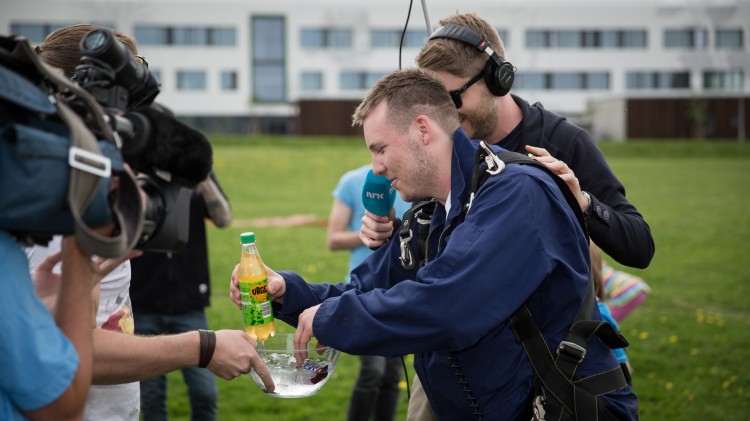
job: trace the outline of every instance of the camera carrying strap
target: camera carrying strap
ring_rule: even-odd
[[[19,68],[38,73],[31,80],[38,83],[42,89],[49,93],[50,101],[55,105],[58,115],[69,130],[70,144],[69,159],[70,173],[67,197],[68,205],[75,222],[75,234],[79,245],[85,252],[103,257],[120,257],[136,245],[142,230],[145,210],[134,174],[126,167],[119,174],[119,189],[113,197],[111,208],[117,226],[112,236],[105,236],[98,233],[84,222],[82,215],[88,207],[100,183],[111,176],[111,161],[103,155],[96,138],[79,115],[62,101],[62,95],[74,95],[83,101],[92,120],[98,131],[104,134],[105,139],[117,145],[118,151],[121,147],[116,141],[115,134],[104,118],[105,113],[93,97],[80,87],[65,77],[61,71],[43,62],[25,38],[16,37],[11,40],[10,48],[3,46],[10,58],[18,64]]]

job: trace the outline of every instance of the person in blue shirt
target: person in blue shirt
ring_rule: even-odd
[[[0,271],[3,275],[0,284],[0,356],[0,416],[1,420],[42,419],[74,419],[82,416],[92,376],[93,354],[92,338],[94,305],[91,299],[91,290],[99,279],[91,258],[80,249],[73,236],[63,239],[62,253],[51,258],[64,261],[65,269],[56,281],[60,283],[61,291],[52,314],[38,297],[29,270],[27,258],[20,244],[6,231],[0,229]]]
[[[399,387],[402,366],[400,357],[385,357],[373,355],[361,355],[360,360],[360,370],[351,395],[347,419],[351,421],[366,421],[372,419],[379,421],[395,420],[398,405]],[[362,200],[362,192],[364,183],[371,166],[368,164],[346,172],[342,175],[333,193],[334,198],[328,222],[327,241],[330,250],[350,250],[349,266],[345,282],[350,280],[349,273],[374,251],[362,243],[359,234],[362,223],[361,219],[365,212],[365,207]],[[396,195],[394,206],[395,216],[400,217],[411,206]]]
[[[295,345],[305,345],[313,336],[327,345],[351,354],[374,353],[387,357],[414,353],[414,366],[436,416],[442,420],[516,420],[528,417],[536,374],[508,319],[523,304],[529,309],[550,349],[558,348],[584,299],[589,283],[590,260],[588,239],[552,176],[533,166],[508,164],[500,174],[488,178],[473,195],[470,189],[478,143],[467,138],[449,93],[434,73],[419,68],[393,72],[377,82],[354,113],[353,122],[363,126],[366,145],[370,149],[375,174],[386,176],[406,202],[431,197],[437,201],[426,243],[427,265],[409,270],[400,263],[402,243],[394,240],[381,247],[352,272],[350,284],[309,284],[293,271],[271,272],[269,288],[277,318],[296,326]],[[596,336],[589,342],[586,355],[575,373],[578,378],[620,369],[611,349]],[[631,387],[627,383],[598,398],[600,409],[619,419],[638,419],[638,400]],[[237,303],[236,272],[230,285],[232,299]],[[601,318],[595,308],[593,318]]]

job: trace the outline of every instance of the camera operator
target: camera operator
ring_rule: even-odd
[[[138,420],[139,402],[139,388],[137,382],[183,368],[201,364],[217,376],[228,380],[254,369],[273,391],[273,385],[270,376],[255,350],[255,341],[239,330],[224,330],[212,332],[194,330],[186,333],[145,337],[133,335],[133,316],[130,309],[130,263],[126,261],[101,281],[101,297],[96,297],[98,302],[97,321],[93,336],[94,347],[93,384],[86,408],[85,419],[111,419],[114,415],[124,419]],[[99,26],[82,24],[62,28],[49,35],[36,50],[44,61],[63,70],[66,76],[73,77],[81,58],[80,44],[85,35]],[[55,250],[57,244],[54,240],[48,248],[37,246],[28,251],[32,260],[38,262],[41,258]],[[215,348],[209,361],[202,360],[206,335],[215,335]],[[135,55],[135,42],[128,36],[112,30],[116,38]]]

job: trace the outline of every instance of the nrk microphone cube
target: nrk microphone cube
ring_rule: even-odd
[[[364,181],[362,192],[362,201],[367,211],[380,216],[385,216],[389,215],[395,201],[395,197],[396,193],[395,189],[391,187],[391,182],[384,176],[378,176],[374,174],[372,169],[370,169]]]

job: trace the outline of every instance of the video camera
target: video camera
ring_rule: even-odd
[[[189,206],[191,190],[208,176],[212,165],[212,151],[210,143],[201,133],[178,121],[170,111],[153,101],[159,93],[159,85],[144,63],[138,60],[108,29],[98,28],[87,33],[80,42],[81,59],[72,79],[83,91],[56,89],[56,99],[61,101],[83,120],[87,129],[98,139],[112,139],[119,156],[136,172],[138,189],[145,204],[145,212],[134,211],[142,216],[137,225],[139,235],[135,247],[142,250],[172,252],[180,251],[188,240]],[[0,227],[18,235],[29,234],[35,241],[56,234],[69,234],[53,227],[35,229],[37,224],[29,223],[34,229],[14,229],[23,224],[4,223],[11,218],[7,218]],[[12,69],[34,82],[36,78],[25,75],[31,71],[20,66]],[[14,209],[0,209],[0,220],[13,213]],[[20,129],[16,127],[10,143],[23,143],[17,138]],[[111,204],[118,199],[116,191],[108,195]],[[39,217],[28,210],[29,222]],[[8,131],[0,124],[0,134],[6,137]],[[100,107],[91,107],[91,96]],[[0,159],[7,159],[0,150]],[[42,190],[50,186],[37,186]],[[128,230],[123,225],[119,230]],[[96,124],[104,120],[106,124]]]

